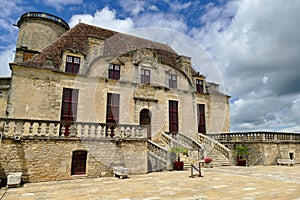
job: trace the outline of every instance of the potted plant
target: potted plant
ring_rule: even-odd
[[[204,167],[207,168],[213,168],[213,164],[212,163],[213,159],[210,157],[205,157],[204,160]]]
[[[172,152],[176,154],[177,158],[177,161],[174,161],[174,169],[177,170],[183,170],[183,161],[180,161],[180,156],[181,152],[183,154],[188,154],[188,150],[184,147],[180,146],[175,146],[177,147],[173,147],[171,150]]]
[[[237,145],[237,147],[236,145],[234,151],[237,157],[237,165],[240,166],[246,166],[246,157],[248,156],[249,152],[247,147],[241,145]]]

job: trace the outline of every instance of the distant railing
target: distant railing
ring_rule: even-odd
[[[117,139],[130,138],[147,138],[147,127],[139,125],[119,124],[94,123],[86,122],[67,122],[57,121],[39,120],[17,119],[0,118],[0,132],[3,136],[8,137],[55,137],[66,138],[70,137],[83,138],[113,138]]]
[[[31,17],[45,18],[48,19],[58,22],[62,24],[68,29],[69,29],[69,25],[62,19],[58,17],[47,13],[41,12],[30,12],[23,14],[20,18],[20,20],[24,18]]]
[[[246,132],[242,133],[232,133],[212,134],[208,134],[206,135],[213,139],[220,142],[300,142],[300,134],[298,133],[291,133],[271,132]]]

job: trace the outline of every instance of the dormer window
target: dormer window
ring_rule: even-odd
[[[111,64],[110,63],[109,68],[108,78],[111,79],[119,80],[120,78],[120,65],[116,64]]]
[[[169,88],[175,88],[176,90],[177,86],[177,75],[175,75],[169,74]]]
[[[141,83],[144,84],[150,84],[150,70],[142,69],[141,70]]]
[[[66,66],[65,71],[71,73],[75,73],[76,75],[79,71],[80,65],[80,57],[70,56],[67,55],[66,60]]]
[[[204,90],[203,87],[204,89],[203,84],[203,80],[196,79],[196,91],[199,93],[203,93],[204,91]]]

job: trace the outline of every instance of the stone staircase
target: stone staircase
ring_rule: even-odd
[[[204,157],[211,157],[213,160],[213,165],[216,166],[230,166],[233,160],[232,159],[232,154],[231,150],[226,147],[217,141],[203,134],[199,133],[198,135],[200,143],[204,146],[204,153],[203,151]]]
[[[216,141],[200,133],[197,141],[187,136],[180,133],[171,134],[167,133],[161,133],[161,140],[157,141],[149,141],[147,145],[152,147],[150,149],[148,146],[148,155],[151,155],[152,159],[156,154],[159,159],[161,163],[168,163],[168,166],[162,167],[162,164],[160,164],[160,170],[166,169],[170,169],[170,164],[177,158],[171,158],[170,156],[171,154],[170,149],[175,146],[181,146],[187,148],[189,152],[188,156],[182,154],[180,158],[184,163],[184,169],[186,170],[190,169],[192,163],[194,164],[205,157],[211,157],[213,160],[213,166],[227,166],[231,165],[232,154],[230,150],[223,145]]]

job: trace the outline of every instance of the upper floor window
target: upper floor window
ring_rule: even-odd
[[[175,75],[169,74],[169,88],[177,88],[177,75]]]
[[[178,132],[179,128],[178,117],[178,103],[179,102],[175,101],[170,100],[169,103],[169,132]]]
[[[108,78],[111,79],[119,80],[120,78],[120,65],[116,64],[110,64],[109,67],[109,71]]]
[[[66,61],[66,67],[65,71],[68,72],[73,73],[77,73],[79,72],[80,64],[80,57],[68,56],[67,54]]]
[[[109,93],[107,95],[107,100],[106,117],[106,123],[110,123],[117,124],[119,121],[119,110],[120,100],[120,96],[119,94]]]
[[[61,120],[64,121],[76,121],[77,115],[78,96],[79,90],[77,89],[63,88],[62,102],[61,113]]]
[[[196,91],[199,93],[203,93],[204,92],[203,85],[203,80],[196,79]]]
[[[150,70],[142,69],[141,70],[141,83],[144,84],[150,84]]]

